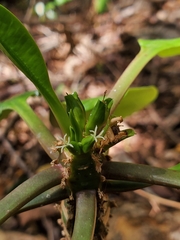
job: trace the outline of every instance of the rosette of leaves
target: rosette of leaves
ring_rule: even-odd
[[[70,124],[69,129],[69,135],[65,135],[56,145],[56,149],[62,152],[66,149],[71,153],[71,160],[66,162],[68,172],[67,181],[68,185],[73,194],[81,190],[90,189],[97,189],[100,184],[100,180],[101,166],[105,158],[103,154],[107,151],[108,148],[126,138],[134,134],[133,130],[123,130],[122,132],[126,134],[121,134],[120,129],[117,134],[119,137],[115,142],[114,139],[110,139],[106,133],[111,129],[111,119],[110,112],[113,102],[112,98],[103,98],[103,100],[98,100],[93,108],[88,115],[87,115],[83,104],[79,98],[77,93],[75,91],[73,94],[69,94],[65,96],[66,105],[66,109],[69,119]]]

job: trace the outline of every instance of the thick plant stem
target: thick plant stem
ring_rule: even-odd
[[[31,209],[38,208],[36,207],[40,207],[53,203],[58,202],[65,199],[69,197],[68,190],[64,188],[63,188],[59,185],[56,186],[42,193],[33,199],[21,208],[18,212],[18,213],[27,211]]]
[[[54,187],[50,189],[49,189],[36,197],[29,202],[20,209],[19,208],[18,213],[26,211],[32,209],[52,203],[60,201],[65,199],[68,198],[69,194],[68,190],[65,188],[63,188],[59,185],[58,185]],[[105,180],[107,181],[103,182],[101,190],[106,193],[120,192],[131,191],[138,189],[144,188],[150,186],[150,184],[143,183],[139,182],[126,181],[122,180]]]
[[[145,183],[153,185],[159,185],[169,187],[180,188],[180,173],[179,171],[175,171],[168,169],[159,168],[146,165],[135,164],[119,162],[105,162],[102,168],[103,169],[102,174],[107,178],[105,179],[118,180],[122,180],[138,182]]]
[[[107,180],[105,181],[104,181],[102,185],[102,189],[101,190],[106,193],[113,192],[123,192],[132,191],[138,189],[146,188],[147,187],[152,185],[146,183],[140,182],[127,181],[121,180]]]
[[[72,238],[72,240],[92,240],[94,235],[95,225],[96,220],[97,208],[96,191],[94,190],[85,190],[87,191],[82,191],[77,193],[76,196],[76,210],[74,228]]]
[[[11,216],[17,213],[17,211],[30,201],[35,197],[50,188],[59,184],[60,184],[62,178],[61,167],[57,166],[55,167],[51,167],[41,172],[24,182],[11,192],[7,195],[1,200],[0,201],[0,224],[1,224]]]

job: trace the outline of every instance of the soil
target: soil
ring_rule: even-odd
[[[93,97],[103,95],[105,91],[110,89],[140,49],[136,40],[140,38],[154,39],[161,38],[165,39],[179,37],[180,33],[180,0],[164,0],[116,0],[108,2],[108,10],[102,14],[96,14],[92,4],[86,1],[86,5],[76,0],[57,9],[58,17],[55,21],[46,20],[42,21],[35,14],[29,15],[30,10],[22,0],[22,5],[8,3],[6,6],[24,23],[36,41],[46,62],[52,84],[61,100],[66,93],[77,91],[81,98]],[[122,142],[112,149],[110,153],[114,161],[125,161],[167,168],[180,162],[180,87],[179,83],[180,73],[179,68],[180,60],[178,56],[170,58],[161,58],[157,57],[150,61],[132,85],[141,86],[155,85],[159,91],[159,95],[155,102],[143,110],[124,119],[124,124],[128,125],[136,131],[136,136]],[[141,239],[146,240],[152,239],[175,240],[180,238],[180,208],[173,202],[172,207],[168,207],[163,201],[158,202],[154,199],[148,200],[137,191],[110,196],[117,206],[112,209],[112,215],[109,226],[108,240],[127,240],[132,239],[137,240]],[[24,122],[15,113],[11,113],[8,118],[0,121],[0,198],[25,179],[36,173],[38,169],[50,162],[49,158],[44,152]],[[18,215],[9,219],[0,229],[0,239],[5,240],[13,239],[50,240],[59,240],[61,233],[57,221],[59,214],[52,205]],[[35,89],[34,85],[0,52],[0,102],[16,94]],[[180,198],[179,190],[165,188],[165,187],[154,186],[146,189],[146,192],[155,194],[163,198],[179,202]],[[49,110],[44,100],[34,99],[31,106],[42,119],[48,124]]]

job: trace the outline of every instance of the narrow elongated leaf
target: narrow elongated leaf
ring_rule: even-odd
[[[114,114],[112,115],[125,117],[131,115],[131,114],[144,108],[151,103],[156,99],[158,95],[158,91],[156,87],[154,86],[149,86],[147,87],[142,87],[134,88],[130,88],[126,93],[113,113]]]
[[[7,117],[11,111],[15,110],[19,102],[23,102],[27,100],[30,96],[38,96],[38,91],[29,91],[31,92],[27,92],[23,94],[15,96],[9,99],[4,101],[5,102],[0,102],[0,120]]]
[[[46,66],[41,53],[35,42],[31,36],[23,25],[14,15],[1,5],[0,6],[0,48],[11,60],[35,85],[44,97],[48,103],[53,113],[56,118],[59,125],[63,131],[68,133],[69,129],[69,120],[67,115],[65,111],[53,90],[50,82]]]
[[[158,89],[154,86],[146,86],[144,87],[137,87],[129,88],[118,105],[114,113],[112,114],[115,116],[119,116],[126,117],[137,111],[141,110],[142,109],[151,103],[157,98],[158,94]],[[100,97],[84,99],[82,102],[83,104],[87,115],[89,115],[91,111],[95,106],[98,100],[103,100],[103,96],[100,96]],[[57,124],[53,116],[54,115],[50,115],[52,124],[57,127]],[[63,102],[64,106],[65,108],[65,102]]]
[[[30,129],[36,137],[39,142],[51,159],[55,159],[58,157],[58,153],[53,151],[51,149],[56,140],[49,130],[44,124],[38,117],[27,103],[26,101],[28,97],[35,95],[37,91],[31,91],[33,92],[28,92],[18,96],[16,96],[5,101],[1,103],[0,104],[0,119],[7,116],[7,112],[8,113],[12,110],[16,111],[29,127]],[[5,113],[5,114],[2,113],[6,112]]]
[[[138,40],[139,43],[141,48],[139,52],[123,73],[119,78],[114,86],[111,90],[108,95],[108,97],[113,98],[113,105],[111,109],[112,114],[113,113],[119,104],[123,97],[126,92],[145,65],[154,57],[158,55],[162,57],[167,57],[177,55],[180,53],[179,49],[180,47],[180,38],[176,38],[178,39],[160,40],[141,40],[143,39]]]
[[[142,109],[148,105],[156,99],[158,95],[158,91],[156,87],[154,86],[147,86],[143,87],[139,87],[129,88],[118,105],[112,115],[126,117],[130,115],[134,112],[138,111]],[[98,99],[102,100],[103,97],[98,97],[96,98],[86,99],[82,101],[86,111],[88,113],[93,109]]]
[[[138,41],[141,47],[141,48],[146,49],[150,49],[155,52],[157,52],[155,53],[161,57],[170,57],[175,56],[180,54],[180,38],[176,38],[174,39],[159,39],[153,40],[139,39]]]

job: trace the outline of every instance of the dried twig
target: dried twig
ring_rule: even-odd
[[[147,192],[143,190],[140,189],[138,190],[133,191],[140,196],[146,198],[149,202],[152,207],[151,211],[150,212],[150,216],[153,216],[160,211],[160,209],[159,205],[163,205],[168,207],[177,208],[175,209],[180,209],[180,203],[175,201],[163,198]]]

